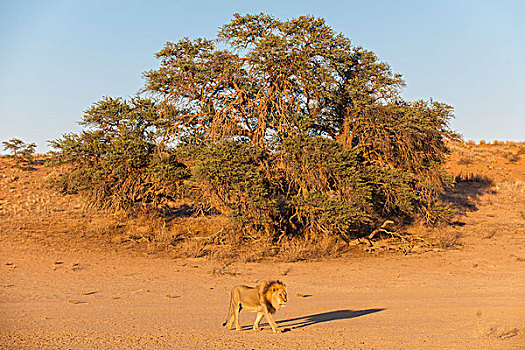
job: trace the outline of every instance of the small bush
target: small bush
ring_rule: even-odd
[[[504,152],[503,156],[508,160],[513,163],[518,161],[520,158],[518,154],[513,152],[507,151],[508,152]]]
[[[150,100],[134,99],[129,102],[118,99],[106,98],[87,111],[81,124],[91,127],[79,134],[68,134],[57,140],[51,142],[52,147],[56,149],[53,153],[54,164],[70,164],[68,170],[49,181],[48,185],[64,193],[84,193],[94,205],[106,208],[123,209],[131,209],[138,204],[158,206],[178,196],[180,182],[189,175],[183,165],[177,161],[173,152],[160,153],[159,147],[155,142],[154,126],[157,121],[155,106]]]
[[[23,160],[29,163],[33,163],[33,158],[35,151],[36,145],[35,143],[27,144],[23,141],[16,138],[14,138],[8,141],[3,141],[4,150],[13,152],[12,156],[18,164]]]

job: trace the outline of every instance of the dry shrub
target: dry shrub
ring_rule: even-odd
[[[268,236],[263,236],[246,244],[238,246],[236,250],[235,249],[236,255],[231,257],[242,262],[254,262],[259,261],[266,258],[271,258],[275,256],[277,249],[272,241],[272,238]]]
[[[190,257],[195,258],[204,257],[212,261],[219,262],[227,264],[233,261],[243,262],[241,263],[254,262],[270,259],[272,260],[290,262],[302,260],[317,260],[322,259],[328,256],[332,258],[337,256],[345,251],[347,246],[342,240],[332,235],[326,235],[322,237],[285,237],[279,242],[274,242],[271,236],[263,236],[243,242],[231,240],[227,243],[215,244],[199,239],[188,239],[180,242],[175,249],[177,255],[183,257]],[[220,274],[226,268],[213,268],[213,274]],[[232,234],[231,238],[235,238]]]
[[[201,257],[209,254],[211,247],[221,243],[217,240],[218,234],[226,224],[225,218],[218,216],[207,216],[187,217],[170,220],[158,216],[156,212],[144,213],[138,212],[132,214],[126,211],[116,211],[106,210],[97,212],[90,210],[90,220],[83,224],[82,230],[90,236],[104,237],[109,241],[119,244],[131,243],[154,251],[169,251],[178,257]]]
[[[206,256],[206,244],[204,240],[194,239],[186,239],[176,246],[176,256],[184,258],[198,258]]]
[[[121,220],[117,219],[114,215],[107,215],[109,216],[102,215],[98,215],[92,217],[89,221],[85,223],[83,228],[87,234],[95,236],[101,236],[116,237],[117,233],[121,233],[124,226],[120,224]]]
[[[462,246],[461,240],[462,236],[460,232],[450,224],[442,224],[436,227],[430,227],[420,224],[416,224],[407,228],[408,237],[413,237],[419,247],[416,251],[421,248],[426,248],[422,250],[432,250],[437,248],[442,249],[447,249]]]
[[[431,240],[432,244],[437,248],[446,249],[461,246],[460,240],[462,236],[460,233],[454,230],[437,230],[437,231]]]
[[[449,149],[450,153],[455,155],[467,158],[472,158],[474,154],[472,145],[475,145],[474,141],[470,141],[474,143],[472,144],[466,144],[463,142],[455,140],[448,140],[446,143],[447,148]]]
[[[503,155],[508,161],[513,163],[518,161],[520,158],[518,154],[514,152],[510,151],[507,151],[503,153]]]
[[[112,211],[108,210],[100,211],[89,209],[87,212],[91,219],[84,224],[84,230],[89,235],[106,237],[111,241],[118,243],[128,242],[126,241],[154,243],[157,245],[165,245],[169,240],[169,230],[164,220],[155,215],[146,213],[137,214],[133,215],[124,211]]]
[[[503,190],[518,194],[524,194],[525,192],[525,181],[519,180],[515,180],[513,181],[504,181],[496,185],[495,188],[496,191]]]
[[[305,237],[296,237],[288,238],[282,241],[279,247],[278,257],[284,261],[291,262],[301,260],[318,260],[328,256],[335,257],[344,251],[344,242],[339,238],[329,235],[321,235],[323,236]]]
[[[525,142],[520,142],[522,143],[515,143],[512,148],[516,149],[518,155],[520,155],[525,154]]]
[[[492,156],[500,156],[505,158],[512,162],[518,161],[520,155],[525,154],[525,143],[512,142],[494,141],[492,145],[481,139],[480,145],[485,145],[491,147],[479,147],[468,142],[466,143],[460,144],[456,142],[449,142],[448,145],[452,152],[459,155],[464,155],[468,152],[469,155],[474,156],[479,160],[486,160],[487,157]]]
[[[473,164],[473,160],[469,157],[464,157],[460,158],[457,162],[458,164],[463,165],[468,165]]]

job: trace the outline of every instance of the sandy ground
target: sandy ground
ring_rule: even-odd
[[[186,348],[299,349],[311,348],[336,349],[525,349],[525,259],[525,238],[508,240],[503,247],[495,236],[490,243],[481,242],[486,249],[474,247],[459,250],[402,257],[387,256],[312,263],[235,264],[225,267],[207,261],[125,256],[119,253],[66,252],[23,248],[5,244],[1,245],[0,348],[15,349],[156,349]],[[259,279],[279,278],[287,284],[290,296],[288,306],[276,314],[280,327],[288,331],[281,334],[273,334],[268,326],[260,333],[248,330],[242,332],[228,331],[220,325],[226,318],[230,288],[239,283],[255,284]],[[254,314],[242,311],[240,323],[248,329],[254,319]]]
[[[454,228],[460,237],[460,247],[409,255],[356,253],[343,259],[314,262],[221,263],[202,259],[176,259],[160,255],[151,255],[107,245],[77,243],[76,236],[58,232],[59,223],[47,225],[43,233],[31,227],[0,226],[0,349],[367,349],[525,349],[525,212],[523,168],[519,168],[509,181],[502,179],[491,191],[481,192],[467,198],[473,206],[462,215]],[[220,325],[226,320],[230,289],[237,284],[254,284],[268,279],[281,279],[288,287],[289,299],[287,307],[275,314],[278,324],[285,332],[275,335],[263,320],[263,332],[249,330],[255,318],[253,313],[241,311],[241,324],[247,329],[243,332],[229,331]],[[0,211],[9,209],[5,195],[0,201]],[[5,184],[10,188],[15,180],[6,176]]]

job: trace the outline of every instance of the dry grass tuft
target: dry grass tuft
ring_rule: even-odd
[[[521,334],[521,332],[519,328],[511,327],[505,327],[493,326],[491,327],[483,327],[481,331],[482,335],[486,338],[503,340],[511,338],[517,336]]]
[[[495,186],[495,190],[498,191],[502,190],[517,194],[524,194],[525,192],[525,181],[521,180],[511,180],[509,181],[504,181],[500,183],[499,183]]]
[[[320,260],[327,257],[336,257],[345,251],[346,245],[342,240],[333,236],[325,235],[320,237],[294,237],[282,240],[279,249],[278,253],[281,260],[289,262],[304,260]]]

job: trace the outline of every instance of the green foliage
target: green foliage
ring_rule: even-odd
[[[228,215],[234,218],[239,227],[261,230],[272,230],[276,213],[276,201],[272,198],[265,174],[261,165],[265,158],[264,154],[252,145],[245,142],[224,141],[217,144],[201,147],[193,151],[196,160],[192,168],[193,182],[199,190],[200,197],[223,214]]]
[[[335,233],[345,236],[358,231],[364,225],[371,222],[374,215],[370,204],[372,189],[366,178],[366,174],[360,166],[360,156],[354,149],[348,148],[341,143],[337,141],[317,136],[301,136],[301,137],[285,139],[277,153],[278,167],[284,175],[281,181],[286,187],[282,188],[289,204],[292,214],[289,220],[292,225],[307,232],[315,233],[321,231]]]
[[[21,161],[26,161],[31,164],[33,160],[33,156],[35,152],[36,145],[35,143],[27,144],[21,140],[16,138],[10,139],[12,140],[2,142],[4,150],[8,151],[13,152],[13,157],[18,164]]]
[[[183,165],[177,161],[174,155],[166,152],[162,153],[156,142],[156,126],[158,122],[156,114],[156,106],[152,101],[136,98],[128,102],[121,99],[104,98],[87,111],[81,123],[90,128],[81,133],[64,135],[61,139],[51,141],[52,147],[56,149],[54,153],[55,164],[70,164],[68,170],[50,181],[50,185],[65,193],[83,192],[90,198],[93,204],[104,207],[132,209],[137,203],[158,205],[177,196],[178,187],[187,174]]]
[[[156,55],[160,60],[160,68],[143,73],[146,83],[144,91],[155,100],[136,98],[128,100],[105,98],[87,111],[81,123],[87,129],[79,134],[71,134],[52,142],[58,162],[72,165],[54,182],[64,192],[82,191],[101,205],[127,208],[146,203],[160,204],[180,196],[231,217],[240,231],[265,233],[270,236],[331,234],[345,238],[362,234],[382,220],[391,219],[400,222],[420,216],[430,223],[442,218],[447,210],[436,206],[437,197],[451,181],[442,167],[447,151],[444,140],[458,137],[449,129],[448,122],[453,115],[451,106],[433,101],[405,101],[399,96],[404,81],[372,52],[352,44],[348,38],[335,32],[320,18],[305,16],[285,21],[264,14],[236,16],[219,30],[220,50],[215,40],[186,38],[174,43],[169,43]]]

